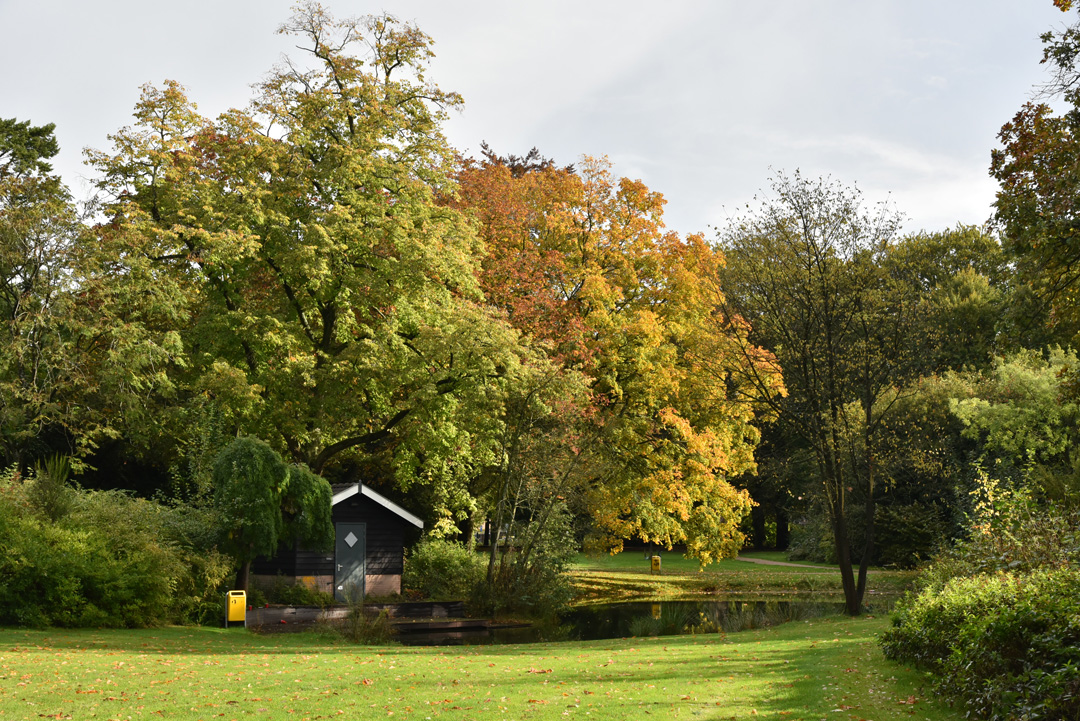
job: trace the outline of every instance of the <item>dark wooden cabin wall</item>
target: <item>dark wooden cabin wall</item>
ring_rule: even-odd
[[[406,522],[379,504],[359,494],[334,505],[332,518],[334,522],[360,522],[366,524],[366,573],[370,575],[384,574],[399,575],[403,572],[403,550]],[[270,575],[281,574],[294,577],[311,576],[332,576],[334,572],[334,552],[320,552],[282,546],[275,558],[258,557],[253,564],[253,573]]]

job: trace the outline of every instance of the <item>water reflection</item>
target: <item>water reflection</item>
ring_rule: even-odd
[[[655,603],[625,603],[577,609],[564,620],[577,628],[580,640],[589,640],[633,636],[657,636],[687,633],[727,633],[842,612],[842,605],[834,602],[777,600],[729,600],[701,602],[682,601]]]
[[[818,617],[843,613],[844,605],[836,600],[739,599],[720,601],[681,601],[612,603],[575,608],[554,622],[523,627],[499,627],[447,633],[402,634],[397,639],[405,645],[497,644],[574,640],[597,640],[615,638],[688,634],[729,633]],[[886,599],[879,599],[871,611],[888,612],[890,602]]]

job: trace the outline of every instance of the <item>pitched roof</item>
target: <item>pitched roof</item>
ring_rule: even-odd
[[[424,524],[422,520],[361,483],[352,483],[350,484],[332,484],[333,495],[332,500],[332,505],[336,505],[345,500],[359,494],[382,506],[396,515],[422,530]]]

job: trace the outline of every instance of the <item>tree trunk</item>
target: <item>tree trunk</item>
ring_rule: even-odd
[[[474,552],[476,549],[476,524],[477,516],[475,512],[468,517],[466,525],[466,534],[465,545],[470,553]]]
[[[845,599],[845,612],[851,616],[859,616],[861,609],[861,598],[858,592],[854,576],[850,550],[850,545],[846,523],[842,510],[839,514],[833,513],[833,522],[834,540],[838,563],[841,575]]]
[[[509,471],[503,474],[503,484],[500,490],[500,496],[496,506],[495,525],[491,535],[491,542],[487,572],[486,576],[489,587],[494,581],[498,546],[505,517],[506,505],[508,500],[509,486]]]
[[[237,573],[236,578],[235,590],[242,590],[246,592],[249,590],[250,571],[252,562],[251,560],[246,560],[241,565]]]
[[[869,492],[865,507],[865,543],[859,569],[857,591],[860,605],[866,589],[868,568],[872,560],[874,548],[875,503],[872,492]]]
[[[844,479],[836,457],[832,456],[825,459],[824,475],[828,500],[828,507],[834,538],[834,542],[845,599],[845,612],[851,616],[859,616],[861,609],[861,595],[855,581],[852,564],[850,541],[846,520],[844,496],[845,497]]]
[[[751,511],[752,531],[751,535],[752,545],[755,550],[763,550],[766,545],[766,516],[764,508],[760,505],[755,505]]]
[[[874,550],[875,534],[875,528],[874,461],[871,432],[869,428],[870,416],[868,409],[865,421],[868,427],[865,437],[867,460],[867,493],[864,510],[865,528],[865,542],[859,570],[857,592],[861,604],[866,588],[868,568],[872,560]]]
[[[784,509],[777,509],[776,514],[776,522],[777,526],[776,537],[776,546],[777,550],[787,550],[790,544],[790,528],[788,515]]]

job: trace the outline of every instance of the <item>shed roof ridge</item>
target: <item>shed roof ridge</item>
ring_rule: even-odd
[[[332,505],[336,505],[341,502],[358,494],[365,496],[418,528],[423,529],[424,524],[421,519],[360,482],[356,482],[343,487],[334,493],[332,499]]]

